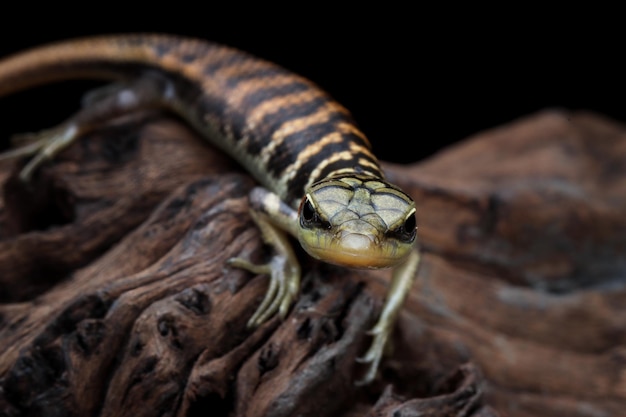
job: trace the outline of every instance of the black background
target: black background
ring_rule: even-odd
[[[364,132],[369,136],[379,157],[384,160],[407,162],[420,160],[449,145],[476,133],[547,108],[582,109],[594,111],[615,119],[626,121],[624,102],[624,51],[621,38],[610,33],[611,24],[583,13],[574,19],[564,9],[551,18],[538,13],[520,17],[516,11],[490,11],[460,10],[446,4],[438,11],[395,8],[390,4],[383,9],[365,8],[340,10],[338,5],[313,7],[303,3],[290,10],[253,7],[237,4],[215,11],[210,3],[169,3],[149,9],[132,4],[92,4],[64,9],[56,4],[50,11],[27,5],[5,15],[0,41],[0,56],[46,42],[90,34],[125,32],[168,32],[199,37],[231,45],[280,64],[316,82],[351,111]],[[58,123],[75,110],[83,90],[92,85],[82,82],[46,87],[0,99],[0,138],[6,138],[13,132],[32,131]]]

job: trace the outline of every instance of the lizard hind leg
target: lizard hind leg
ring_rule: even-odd
[[[60,152],[72,143],[79,137],[81,132],[75,124],[70,122],[66,122],[53,128],[34,133],[20,135],[13,141],[27,143],[17,148],[0,154],[0,161],[12,159],[25,156],[34,156],[22,169],[19,175],[19,179],[24,182],[29,182],[34,172],[47,160],[53,159]]]
[[[143,77],[128,83],[117,83],[109,85],[86,94],[82,108],[67,120],[52,128],[33,133],[27,133],[14,135],[11,141],[19,147],[0,154],[0,162],[26,156],[34,156],[22,169],[19,175],[20,180],[28,183],[36,170],[47,161],[53,159],[62,151],[83,135],[113,120],[125,118],[127,116],[137,115],[139,111],[152,108],[163,108],[168,106],[168,101],[164,94],[163,82],[158,82],[151,77]]]

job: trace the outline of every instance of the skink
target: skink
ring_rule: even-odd
[[[392,282],[378,321],[370,333],[373,338],[370,348],[360,360],[370,365],[360,383],[373,381],[394,323],[417,272],[420,257],[416,244],[415,204],[407,194],[387,181],[366,137],[357,127],[348,111],[311,82],[276,65],[231,48],[201,40],[158,34],[129,34],[72,40],[40,47],[0,60],[0,96],[49,82],[78,78],[110,79],[119,81],[104,94],[95,94],[90,105],[61,125],[41,134],[40,139],[29,145],[3,154],[2,159],[34,154],[19,176],[26,181],[43,161],[53,157],[83,133],[105,120],[145,107],[160,107],[177,113],[210,142],[230,155],[249,171],[262,186],[254,189],[250,196],[253,218],[275,253],[266,265],[255,265],[242,258],[230,259],[231,266],[270,275],[270,283],[265,298],[248,322],[251,327],[257,326],[277,314],[284,318],[299,292],[301,270],[287,235],[296,237],[306,252],[319,260],[342,266],[360,268],[393,268]]]

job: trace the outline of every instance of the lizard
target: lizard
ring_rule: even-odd
[[[369,333],[372,337],[371,345],[360,361],[369,365],[359,384],[366,384],[374,379],[398,314],[417,274],[420,256],[417,244],[416,206],[412,198],[398,187],[388,182],[365,134],[358,128],[349,111],[312,82],[280,66],[231,47],[199,39],[163,34],[121,34],[96,36],[62,41],[20,52],[0,60],[0,97],[43,84],[77,78],[115,80],[105,93],[95,92],[81,111],[57,127],[41,132],[33,142],[0,155],[0,159],[33,156],[18,175],[24,181],[29,181],[36,169],[72,143],[81,135],[106,120],[143,108],[161,108],[179,115],[213,145],[224,151],[245,168],[261,184],[250,192],[251,214],[265,241],[275,251],[267,264],[256,265],[241,257],[228,260],[230,266],[270,276],[267,294],[247,323],[253,329],[276,315],[285,318],[300,289],[301,269],[288,236],[296,238],[306,253],[324,262],[351,268],[393,268],[392,280],[378,320]]]

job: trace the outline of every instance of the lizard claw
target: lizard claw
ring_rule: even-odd
[[[227,261],[229,265],[258,274],[266,274],[270,276],[269,286],[263,300],[246,325],[251,328],[261,325],[277,313],[281,319],[285,318],[291,305],[297,296],[299,291],[301,271],[299,264],[284,234],[272,225],[259,214],[253,211],[252,216],[262,233],[265,241],[275,248],[275,253],[269,263],[260,265],[253,264],[247,260],[240,258],[232,258]]]
[[[355,385],[360,386],[366,385],[373,381],[376,376],[377,370],[383,355],[388,340],[391,332],[391,328],[388,323],[379,320],[375,327],[366,333],[373,337],[370,347],[364,355],[355,360],[360,363],[368,364],[368,368],[363,378],[355,382]]]
[[[34,172],[47,160],[54,158],[59,152],[71,144],[78,136],[78,130],[75,124],[62,124],[54,128],[46,130],[33,134],[29,134],[17,135],[16,142],[22,142],[27,144],[12,150],[0,154],[0,161],[12,159],[24,156],[34,156],[21,171],[19,175],[20,180],[24,182],[30,181]]]
[[[262,324],[277,313],[281,319],[285,318],[291,305],[297,296],[298,292],[299,272],[299,267],[290,265],[286,258],[276,254],[268,264],[258,265],[253,264],[246,260],[241,258],[231,258],[228,262],[229,265],[247,270],[254,273],[261,274],[266,274],[270,276],[270,280],[268,288],[264,298],[254,314],[252,315],[247,324],[250,328],[256,327]]]

